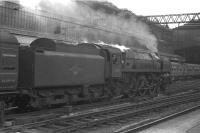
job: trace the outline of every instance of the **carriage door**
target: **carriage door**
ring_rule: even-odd
[[[112,77],[117,77],[115,78],[121,77],[121,55],[119,54],[113,53],[111,56],[112,61],[111,59],[112,69]]]

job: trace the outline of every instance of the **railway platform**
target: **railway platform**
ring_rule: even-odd
[[[137,133],[200,133],[200,109],[197,110],[184,115],[169,120],[161,123],[139,132]]]

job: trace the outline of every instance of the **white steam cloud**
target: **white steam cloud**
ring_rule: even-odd
[[[98,42],[99,40],[108,44],[114,44],[125,45],[129,47],[137,47],[140,45],[144,45],[141,47],[145,47],[152,51],[157,52],[157,40],[155,36],[151,32],[148,25],[138,20],[137,16],[130,12],[131,11],[117,9],[117,7],[108,2],[102,1],[88,1],[62,0],[35,0],[34,6],[42,10],[53,12],[55,14],[59,14],[66,17],[72,22],[76,21],[84,25],[89,25],[91,28],[84,27],[78,26],[68,26],[69,30],[73,31],[73,33],[68,33],[69,35],[74,34],[78,37],[78,41],[82,41],[86,40],[89,42]],[[110,31],[116,32],[116,34],[114,33],[96,29],[97,28],[104,29]],[[20,0],[20,3],[22,3],[26,0]]]

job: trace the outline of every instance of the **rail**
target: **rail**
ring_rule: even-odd
[[[200,105],[196,105],[198,106],[194,106],[190,108],[184,110],[171,114],[159,119],[151,120],[149,122],[142,124],[138,123],[140,124],[133,124],[129,126],[125,126],[127,127],[121,130],[117,130],[113,132],[116,133],[131,133],[139,131],[155,125],[167,120],[172,119],[179,116],[183,115],[198,109],[200,108]]]
[[[107,108],[103,108],[81,113],[76,114],[68,116],[62,116],[58,118],[55,118],[38,122],[27,124],[14,126],[9,128],[4,128],[0,129],[0,131],[4,132],[30,130],[37,130],[41,132],[52,132],[50,133],[59,132],[70,132],[76,130],[80,130],[81,128],[90,127],[97,125],[114,121],[130,117],[133,117],[137,115],[153,109],[160,108],[171,105],[174,105],[186,102],[192,101],[199,100],[199,97],[200,93],[194,93],[190,94],[191,95],[186,94],[173,96],[168,98],[160,99],[152,100],[154,101],[145,102],[142,104],[128,104],[126,105]]]

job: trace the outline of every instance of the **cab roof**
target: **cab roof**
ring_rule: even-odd
[[[111,53],[122,53],[120,49],[107,45],[103,45],[92,43],[82,43],[77,45],[81,46],[85,46],[98,49],[102,49],[107,50]]]

